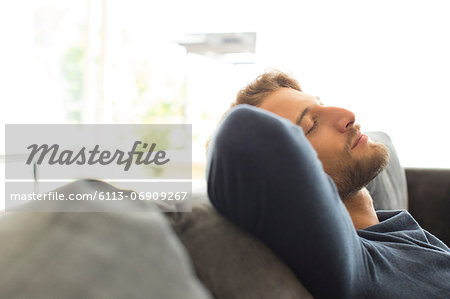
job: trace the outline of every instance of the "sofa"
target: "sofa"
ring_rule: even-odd
[[[216,212],[208,199],[206,186],[192,191],[192,212],[181,212],[185,207],[146,203],[141,213],[8,213],[0,216],[0,267],[4,269],[0,283],[0,297],[9,298],[208,298],[313,298],[293,273],[272,251],[258,240],[240,229]],[[450,241],[450,220],[447,215],[450,210],[450,169],[422,169],[402,168],[394,147],[388,135],[380,132],[370,132],[370,137],[387,145],[390,151],[390,161],[388,167],[367,186],[373,196],[375,209],[408,209],[421,225],[449,245]],[[118,189],[107,183],[94,180],[80,180],[57,189],[62,193],[91,193],[96,190],[113,191]],[[120,190],[127,193],[132,190]]]

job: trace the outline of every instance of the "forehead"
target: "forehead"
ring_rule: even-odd
[[[317,97],[312,96],[303,92],[293,89],[289,88],[281,88],[268,95],[259,107],[274,113],[280,116],[288,119],[295,123],[295,121],[300,113],[306,108],[314,105],[318,105],[318,101]]]

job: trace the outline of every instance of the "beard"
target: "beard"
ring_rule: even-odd
[[[369,141],[364,151],[360,156],[352,155],[351,146],[353,138],[356,134],[356,131],[354,134],[350,134],[349,141],[343,152],[339,156],[332,165],[324,168],[325,172],[332,178],[335,183],[341,198],[343,201],[350,196],[365,187],[372,180],[387,166],[389,159],[389,152],[386,146],[381,143]]]

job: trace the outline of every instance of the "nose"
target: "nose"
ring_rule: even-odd
[[[338,107],[328,107],[327,116],[326,118],[330,120],[331,123],[339,132],[344,133],[353,127],[355,123],[355,114],[352,112],[346,109]]]

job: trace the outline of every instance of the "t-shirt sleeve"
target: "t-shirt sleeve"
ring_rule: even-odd
[[[357,277],[356,269],[363,263],[363,249],[349,216],[330,177],[325,173],[316,153],[306,138],[301,128],[274,114],[258,108],[246,105],[239,105],[230,111],[219,126],[211,141],[208,153],[207,171],[208,193],[211,201],[218,211],[242,228],[259,238],[282,258],[314,296],[323,297],[345,297],[349,294]]]

